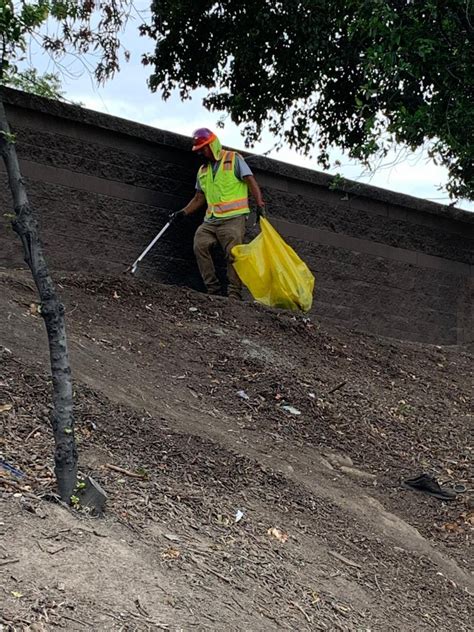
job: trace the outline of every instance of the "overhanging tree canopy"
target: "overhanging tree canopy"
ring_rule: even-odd
[[[451,196],[474,199],[474,89],[473,4],[471,0],[264,0],[252,0],[153,0],[151,25],[142,27],[142,32],[157,41],[154,53],[144,56],[144,64],[154,67],[149,83],[152,91],[161,91],[165,99],[177,88],[184,100],[198,87],[209,89],[203,103],[208,109],[228,112],[235,123],[244,125],[244,134],[248,145],[258,140],[265,126],[284,143],[309,155],[318,147],[319,164],[329,168],[329,147],[338,146],[351,156],[368,163],[370,158],[385,155],[394,144],[403,144],[413,150],[424,145],[436,162],[445,166],[450,174],[447,189]]]

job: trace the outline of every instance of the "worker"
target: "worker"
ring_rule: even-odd
[[[248,165],[240,155],[233,151],[224,150],[217,136],[208,128],[200,128],[193,133],[193,143],[192,150],[204,159],[204,163],[198,170],[195,195],[187,205],[179,211],[170,214],[171,221],[194,213],[207,204],[204,221],[196,231],[194,239],[194,251],[200,273],[209,294],[214,295],[222,293],[210,250],[218,243],[222,248],[227,262],[228,296],[232,299],[241,300],[242,284],[232,265],[232,248],[243,243],[247,217],[250,212],[248,198],[249,188],[257,204],[257,221],[263,213],[265,205],[260,188]]]

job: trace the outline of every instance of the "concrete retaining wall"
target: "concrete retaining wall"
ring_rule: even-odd
[[[341,190],[330,190],[330,176],[269,159],[253,158],[250,163],[264,191],[273,223],[309,265],[316,277],[314,315],[378,334],[438,344],[464,344],[473,341],[473,294],[474,214],[373,187],[346,182]],[[193,195],[197,161],[189,150],[189,138],[76,107],[2,89],[9,119],[17,140],[17,148],[31,200],[40,219],[47,255],[52,269],[118,273],[135,258],[164,223],[169,211],[182,207]],[[200,218],[173,227],[143,266],[143,273],[170,283],[201,287],[192,251],[192,235]],[[0,221],[0,266],[22,266],[20,243],[3,214],[12,210],[3,164],[0,168],[0,200],[3,211]]]

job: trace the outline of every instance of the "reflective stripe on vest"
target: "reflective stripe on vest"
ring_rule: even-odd
[[[198,173],[198,177],[201,188],[205,196],[208,205],[205,219],[215,218],[226,219],[243,215],[248,214],[250,211],[248,204],[248,187],[247,183],[238,179],[235,175],[234,169],[236,156],[235,152],[229,151],[224,151],[215,175],[213,169],[205,165],[201,167]]]

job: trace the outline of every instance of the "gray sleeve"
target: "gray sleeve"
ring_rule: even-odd
[[[198,192],[202,192],[202,188],[199,181],[199,178],[197,178],[196,181],[195,190]]]
[[[236,177],[241,180],[245,177],[254,175],[246,162],[243,157],[236,153],[234,168],[234,172]]]

